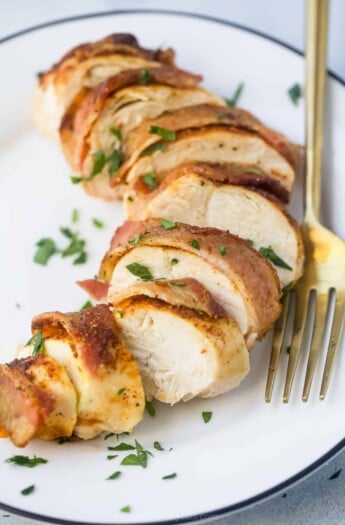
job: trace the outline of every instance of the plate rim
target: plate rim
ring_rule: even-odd
[[[279,39],[259,30],[234,22],[209,15],[178,10],[152,9],[121,9],[119,10],[110,10],[93,13],[87,13],[56,19],[28,27],[0,38],[0,45],[30,33],[58,25],[94,18],[99,18],[109,16],[147,14],[172,15],[203,20],[238,29],[249,34],[253,34],[287,49],[300,56],[304,56],[303,51]],[[345,449],[345,437],[333,447],[315,461],[291,477],[267,490],[234,504],[207,512],[175,519],[145,522],[145,525],[174,525],[188,523],[204,522],[223,517],[246,509],[264,501],[293,486],[310,476]],[[108,523],[67,520],[23,510],[0,502],[0,510],[29,519],[47,523],[53,523],[59,525],[124,525],[119,522]],[[328,75],[345,87],[345,79],[328,68]],[[130,525],[142,525],[142,522],[130,522]]]

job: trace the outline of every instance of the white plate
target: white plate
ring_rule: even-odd
[[[3,74],[0,86],[0,142],[2,146],[0,159],[1,317],[1,361],[13,359],[16,344],[28,339],[30,319],[34,313],[52,309],[71,310],[79,308],[87,298],[74,284],[75,279],[94,275],[113,229],[123,218],[121,206],[93,201],[68,181],[69,170],[59,150],[37,134],[29,119],[28,111],[37,72],[48,67],[71,46],[115,32],[133,32],[147,48],[170,44],[176,48],[179,66],[204,74],[206,86],[222,95],[231,95],[239,81],[246,81],[241,104],[254,112],[268,124],[287,134],[294,141],[303,142],[303,107],[292,105],[286,90],[297,81],[303,83],[303,60],[297,53],[268,39],[229,24],[201,17],[159,12],[129,12],[86,17],[33,30],[2,43],[0,53]],[[23,453],[49,458],[49,464],[30,469],[4,464],[5,459],[18,452],[7,440],[0,440],[0,508],[50,522],[121,523],[184,521],[219,515],[259,500],[285,487],[319,465],[344,445],[345,359],[340,356],[327,400],[318,402],[316,388],[309,404],[300,402],[301,377],[297,381],[290,405],[283,405],[280,400],[282,378],[278,379],[277,392],[272,405],[266,405],[263,398],[269,346],[268,342],[254,349],[251,356],[252,372],[237,390],[214,400],[199,400],[171,408],[158,404],[156,418],[146,417],[129,440],[137,439],[150,450],[157,439],[168,449],[164,452],[155,451],[146,470],[139,467],[119,467],[119,459],[106,460],[108,442],[101,439],[90,442],[60,445],[35,441]],[[345,152],[343,142],[345,134],[345,90],[339,81],[330,77],[326,149],[325,190],[323,194],[323,215],[325,223],[339,234],[345,237],[345,216],[343,212]],[[69,224],[72,208],[81,210],[80,230],[89,240],[90,259],[87,265],[77,267],[56,258],[45,268],[32,263],[35,241],[44,236],[58,237],[58,226]],[[301,186],[298,182],[292,209],[300,218]],[[97,230],[89,224],[93,216],[106,222],[106,230]],[[104,481],[114,470],[123,470],[123,477],[114,481]],[[24,498],[20,490],[34,483],[37,491]],[[213,411],[213,418],[207,425],[202,421],[201,411]],[[174,472],[178,474],[175,480],[162,481],[162,476]],[[130,515],[119,512],[125,504],[133,507]]]

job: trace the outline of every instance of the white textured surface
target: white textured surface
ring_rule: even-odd
[[[88,0],[69,2],[65,0],[57,2],[32,0],[28,2],[24,0],[1,0],[0,37],[26,27],[54,19],[79,14],[121,8],[141,8],[154,7],[187,10],[228,19],[261,30],[298,47],[302,47],[303,37],[302,0],[242,0],[212,1],[212,2],[189,0],[189,2],[175,0],[173,4],[167,1],[100,1],[96,3]],[[218,524],[300,524],[345,524],[345,503],[344,499],[345,473],[341,473],[339,479],[329,480],[329,476],[345,464],[345,454],[343,453],[317,473],[294,488],[289,490],[286,499],[280,495],[264,503],[226,519],[219,520]],[[341,0],[332,0],[331,25],[330,67],[344,79],[345,75],[343,26],[345,19],[345,2]],[[0,522],[18,525],[28,523],[16,518],[2,518],[0,512]],[[232,53],[233,49],[226,52]]]

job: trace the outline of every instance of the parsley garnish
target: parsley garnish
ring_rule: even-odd
[[[160,225],[167,230],[168,230],[176,228],[176,223],[170,220],[165,219],[161,219],[160,221]]]
[[[122,152],[119,150],[115,150],[108,158],[107,160],[110,178],[112,178],[115,172],[117,172],[120,167],[122,163],[123,157]]]
[[[148,401],[146,401],[145,407],[148,413],[151,417],[154,417],[156,412],[152,402]]]
[[[154,173],[146,173],[142,178],[143,183],[150,189],[153,190],[157,188],[157,184],[156,177]]]
[[[226,254],[226,249],[225,245],[221,245],[219,248],[219,253],[223,256],[227,255]]]
[[[129,506],[125,506],[121,508],[120,511],[126,513],[130,513],[131,511],[131,507]]]
[[[302,89],[300,84],[298,83],[296,83],[289,88],[287,93],[294,105],[298,105],[299,101],[302,96]]]
[[[135,262],[128,265],[126,265],[126,268],[134,275],[140,278],[141,280],[146,281],[151,281],[153,280],[153,276],[151,272],[147,267]]]
[[[133,202],[134,200],[135,199],[131,196],[127,196],[127,200],[130,202]]]
[[[142,85],[147,85],[150,81],[152,77],[152,76],[149,70],[145,68],[140,71],[140,76],[139,83]]]
[[[34,256],[34,262],[41,265],[46,265],[52,255],[58,253],[58,250],[54,241],[50,238],[42,238],[35,244],[38,248]]]
[[[290,282],[281,289],[281,292],[284,294],[288,293],[294,286],[294,282]]]
[[[337,479],[340,475],[342,471],[342,468],[340,468],[340,469],[336,471],[333,475],[332,475],[327,479],[332,480]]]
[[[32,494],[35,490],[35,485],[31,485],[26,488],[22,490],[21,489],[21,494],[25,496]]]
[[[122,318],[124,317],[124,313],[123,310],[117,310],[117,313],[121,319]]]
[[[105,479],[110,480],[118,479],[121,475],[122,474],[121,471],[117,471],[115,472],[107,478]]]
[[[177,262],[179,262],[177,258],[173,258],[170,262],[171,266],[173,266],[177,264],[179,263]]]
[[[244,82],[240,82],[234,92],[233,96],[230,98],[225,98],[225,101],[227,105],[231,107],[235,107],[237,104],[244,88]]]
[[[175,131],[169,130],[165,128],[153,125],[152,125],[149,130],[150,135],[151,134],[155,134],[159,136],[165,141],[171,142],[176,140],[176,135]]]
[[[135,447],[132,445],[125,443],[124,444],[123,442],[118,445],[113,447],[108,447],[108,450],[113,451],[124,451],[135,450]]]
[[[119,389],[117,393],[117,395],[120,395],[124,393],[126,389],[126,387],[122,387],[124,388]]]
[[[78,222],[79,218],[79,211],[76,209],[75,208],[72,212],[71,222],[74,224]]]
[[[119,456],[117,455],[108,455],[107,458],[107,460],[111,460],[116,458]]]
[[[175,473],[173,473],[162,477],[163,480],[167,480],[176,478],[177,476],[177,474]]]
[[[289,356],[291,350],[291,346],[287,346],[289,347],[286,347],[286,352]]]
[[[163,451],[165,450],[158,441],[155,441],[154,444],[154,448],[159,451]]]
[[[146,231],[144,232],[139,234],[135,237],[134,238],[129,240],[128,243],[134,246],[137,246],[142,239],[148,232]]]
[[[198,241],[194,239],[191,242],[191,246],[196,249],[199,250],[200,250],[200,246],[199,241]]]
[[[212,412],[210,411],[205,411],[203,412],[202,413],[202,417],[205,424],[206,424],[211,420],[212,416]]]
[[[104,440],[107,440],[112,437],[116,437],[118,435],[112,432],[111,432],[107,434],[106,434],[104,438]]]
[[[57,443],[60,445],[64,444],[68,442],[70,442],[70,438],[66,436],[62,436],[57,439]]]
[[[291,266],[290,266],[275,253],[271,246],[267,247],[262,247],[259,249],[259,253],[264,257],[271,261],[274,265],[285,269],[292,270]]]
[[[156,143],[152,145],[143,150],[140,154],[140,156],[146,156],[151,154],[157,151],[163,151],[168,147],[163,143]]]
[[[134,466],[142,466],[140,467],[145,468],[147,467],[148,455],[150,454],[148,451],[144,450],[142,446],[136,441],[135,440],[137,454],[131,454],[127,456],[122,460],[121,465]]]
[[[252,247],[254,246],[254,241],[251,239],[245,239],[248,245]]]
[[[34,345],[33,351],[32,352],[32,356],[34,356],[44,352],[45,351],[44,340],[42,335],[42,331],[39,330],[28,340],[25,346]]]
[[[82,307],[81,307],[79,311],[81,312],[89,308],[93,307],[93,305],[91,301],[89,300],[87,301],[86,301]]]
[[[38,457],[34,456],[33,458],[29,458],[28,456],[18,455],[14,455],[6,460],[5,462],[8,463],[12,463],[19,466],[22,466],[30,468],[34,468],[40,464],[44,464],[48,463],[48,460]]]
[[[110,133],[116,137],[121,141],[122,139],[122,134],[120,129],[119,128],[111,127],[109,129]]]
[[[88,177],[79,177],[71,176],[71,183],[76,184],[92,180],[103,171],[104,168],[108,163],[109,175],[111,178],[119,168],[122,162],[123,158],[121,150],[116,150],[107,157],[104,151],[100,150],[93,153],[94,163],[92,171]]]
[[[183,287],[186,286],[186,283],[182,281],[170,281],[169,284],[171,286],[179,287]]]
[[[104,227],[104,223],[98,219],[94,218],[92,219],[92,223],[96,228],[101,229]]]

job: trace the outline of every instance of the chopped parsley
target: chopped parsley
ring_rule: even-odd
[[[51,257],[59,251],[54,241],[50,238],[42,238],[36,243],[37,249],[34,256],[34,262],[41,265],[46,265]]]
[[[150,189],[153,190],[157,188],[157,184],[156,177],[154,173],[146,173],[142,178],[143,183]]]
[[[170,220],[165,219],[161,219],[160,221],[160,225],[167,230],[168,230],[176,228],[176,223]]]
[[[252,247],[254,246],[254,241],[251,239],[245,239],[248,245]]]
[[[176,478],[177,476],[177,474],[175,473],[173,473],[162,477],[163,480],[167,480]]]
[[[15,303],[15,307],[18,309],[22,308],[21,307],[21,304],[19,303]]]
[[[93,307],[93,305],[91,301],[89,300],[87,301],[86,301],[82,307],[81,307],[79,311],[81,312],[89,308]]]
[[[225,101],[227,105],[231,107],[235,107],[237,104],[240,98],[244,88],[244,82],[240,82],[242,83],[239,83],[234,92],[232,97],[230,98],[225,98]]]
[[[151,401],[146,401],[146,402],[145,406],[146,410],[151,417],[154,417],[156,413],[155,407]]]
[[[121,512],[126,513],[130,513],[131,511],[131,507],[128,505],[123,507],[120,510]]]
[[[294,105],[298,105],[299,101],[302,96],[302,88],[300,84],[299,83],[295,83],[288,89],[287,93]]]
[[[125,392],[126,388],[127,387],[122,387],[124,388],[119,389],[117,393],[117,395],[121,395]]]
[[[97,151],[92,154],[94,161],[93,168],[89,176],[85,177],[80,177],[72,176],[70,181],[74,184],[93,180],[94,178],[102,172],[106,165],[108,165],[109,175],[111,177],[113,177],[114,173],[118,170],[121,165],[123,160],[123,156],[121,150],[117,149],[112,152],[109,156],[106,156],[105,152],[102,150]]]
[[[32,485],[22,490],[21,491],[20,493],[25,496],[32,494],[35,490],[35,485]]]
[[[274,265],[285,269],[292,270],[291,266],[290,266],[282,259],[275,253],[271,246],[267,247],[262,247],[259,249],[259,253],[264,257],[273,263]]]
[[[210,419],[211,421],[212,415],[213,413],[210,411],[206,411],[202,412],[202,417],[205,424],[209,423]]]
[[[128,243],[136,247],[147,233],[149,233],[146,231],[144,232],[139,234],[132,239],[129,240]]]
[[[340,469],[336,471],[333,475],[332,475],[327,479],[332,480],[337,479],[340,475],[342,471],[342,468],[340,468]]]
[[[109,433],[108,433],[104,436],[104,440],[107,440],[112,437],[116,437],[118,435],[112,432]]]
[[[82,264],[86,263],[87,259],[87,253],[83,251],[82,251],[77,258],[73,261],[73,265]]]
[[[223,256],[227,255],[226,254],[226,249],[225,245],[221,245],[219,248],[219,253]]]
[[[62,436],[57,439],[57,443],[60,445],[64,444],[68,442],[70,442],[70,438],[66,436]]]
[[[291,346],[287,346],[289,347],[286,347],[286,354],[288,354],[289,355],[291,350]]]
[[[108,455],[107,458],[107,460],[111,460],[116,458],[119,456],[117,455]]]
[[[104,223],[98,219],[97,218],[93,218],[92,220],[92,224],[97,228],[100,229],[104,228]]]
[[[284,294],[288,293],[294,286],[294,282],[291,282],[289,283],[283,287],[282,286],[281,292]]]
[[[173,266],[177,264],[179,263],[177,262],[179,262],[177,258],[172,258],[170,262],[171,266]]]
[[[113,177],[115,172],[117,172],[121,165],[123,160],[123,155],[121,151],[122,150],[115,150],[108,158],[107,160],[109,173],[110,178],[112,178]]]
[[[76,209],[75,209],[72,211],[71,222],[74,224],[78,222],[79,218],[79,211]]]
[[[130,264],[126,265],[126,269],[127,268],[129,272],[138,277],[142,280],[145,281],[151,281],[153,280],[153,276],[151,272],[147,267],[135,262]]]
[[[107,478],[105,479],[110,480],[118,479],[121,475],[122,474],[121,471],[117,471],[115,472]]]
[[[175,131],[169,130],[165,128],[153,125],[151,125],[149,131],[150,134],[155,134],[159,136],[165,141],[171,142],[176,140],[176,135]]]
[[[154,448],[159,451],[164,451],[165,449],[161,446],[160,442],[156,441],[154,443]]]
[[[149,70],[145,68],[140,71],[140,76],[139,83],[142,85],[146,85],[151,81],[152,77],[152,76]]]
[[[199,241],[198,241],[194,239],[191,242],[191,246],[196,249],[199,250],[200,250],[200,245]]]
[[[122,318],[124,317],[124,313],[123,310],[117,310],[117,313],[121,319]]]
[[[48,460],[38,457],[34,456],[33,458],[29,458],[28,456],[18,455],[14,455],[6,460],[5,462],[7,463],[11,463],[19,466],[23,466],[29,468],[34,468],[39,465],[48,463]]]
[[[152,145],[143,150],[140,154],[140,156],[145,156],[150,155],[155,152],[158,151],[163,151],[168,147],[163,143],[156,143]]]
[[[179,287],[183,287],[186,286],[186,283],[182,281],[170,281],[169,284],[171,286]]]
[[[89,176],[91,180],[100,173],[102,172],[107,161],[107,158],[104,151],[102,150],[98,150],[92,154],[92,156],[94,160],[93,168]]]
[[[134,200],[135,199],[131,196],[127,196],[127,200],[130,202],[133,202]]]
[[[113,447],[108,447],[108,450],[113,451],[124,451],[135,450],[135,446],[123,442],[118,445]]]
[[[120,129],[111,126],[109,129],[109,132],[116,137],[121,141],[122,139],[122,134]]]
[[[137,454],[131,454],[127,456],[122,460],[121,465],[134,466],[141,466],[142,468],[146,468],[148,459],[149,452],[143,449],[143,448],[138,441],[135,441]]]
[[[39,330],[28,340],[25,346],[34,345],[32,353],[32,356],[34,356],[44,352],[45,350],[44,340],[42,335],[42,331]]]

